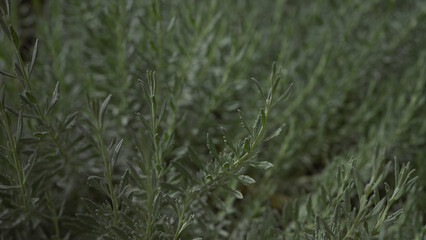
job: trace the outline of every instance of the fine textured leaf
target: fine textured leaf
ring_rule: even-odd
[[[123,139],[121,139],[118,144],[117,144],[113,153],[112,160],[112,166],[114,167],[121,151],[122,146],[123,142]]]
[[[36,63],[38,48],[38,39],[36,39],[36,41],[34,45],[32,56],[31,62],[29,70],[29,71],[30,76],[32,72],[34,67],[35,61]]]
[[[12,78],[17,79],[17,77],[11,74],[4,71],[0,70],[0,75],[2,75]]]
[[[255,78],[251,78],[251,79],[255,84],[258,90],[262,97],[263,98],[265,98],[265,96],[260,84]]]
[[[102,126],[103,120],[104,115],[109,102],[112,96],[111,94],[107,96],[103,102],[99,110],[98,118],[98,122],[99,126]]]
[[[59,81],[58,81],[55,86],[55,88],[52,94],[51,100],[49,104],[48,111],[49,113],[55,105],[59,99]]]
[[[17,33],[16,33],[14,28],[13,26],[9,26],[10,36],[11,39],[16,48],[19,48],[20,44],[19,46],[19,39]]]
[[[266,137],[264,141],[268,141],[280,135],[281,132],[286,125],[287,124],[282,124],[279,128],[274,131],[270,136]]]
[[[17,124],[15,135],[16,139],[16,141],[19,141],[21,139],[23,128],[23,124],[22,111],[20,111],[19,114]]]
[[[256,181],[252,178],[250,176],[244,175],[241,175],[237,177],[239,178],[237,179],[241,180],[239,181],[245,185],[249,185],[255,183]]]
[[[250,163],[250,165],[256,168],[260,168],[261,169],[266,170],[274,166],[273,165],[273,164],[267,161],[263,161],[259,162],[254,162]]]

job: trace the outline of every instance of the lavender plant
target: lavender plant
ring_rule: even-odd
[[[0,0],[0,239],[402,239],[423,239],[426,233],[425,220],[425,103],[425,4],[421,1],[408,2],[381,0],[366,2],[313,1],[308,3],[280,0],[260,3],[249,0],[203,2],[192,0],[112,1],[16,1]]]

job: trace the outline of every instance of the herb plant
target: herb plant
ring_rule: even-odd
[[[300,2],[283,0],[262,2],[247,0],[226,1],[164,0],[129,1],[119,0],[69,1],[0,1],[0,239],[366,239],[424,239],[426,235],[426,208],[425,179],[426,109],[425,44],[426,4],[421,1],[376,0],[367,2],[323,1]]]

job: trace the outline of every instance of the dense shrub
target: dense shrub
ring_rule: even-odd
[[[295,1],[289,0],[267,1],[241,0],[226,1],[166,0],[14,1],[0,0],[0,79],[0,239],[425,239],[426,196],[424,189],[426,182],[426,67],[426,2],[420,1],[384,0],[362,1]]]

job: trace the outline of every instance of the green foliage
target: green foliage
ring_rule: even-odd
[[[425,72],[426,48],[426,4],[421,1],[376,0],[367,2],[322,0],[306,2],[284,0],[259,2],[250,0],[221,1],[165,0],[140,1],[110,0],[76,1],[33,1],[29,4],[0,0],[0,239],[353,239],[424,239],[426,235],[426,176],[425,158],[426,154],[426,81]],[[35,22],[29,29],[25,27],[30,20]],[[21,15],[29,10],[28,17]]]

